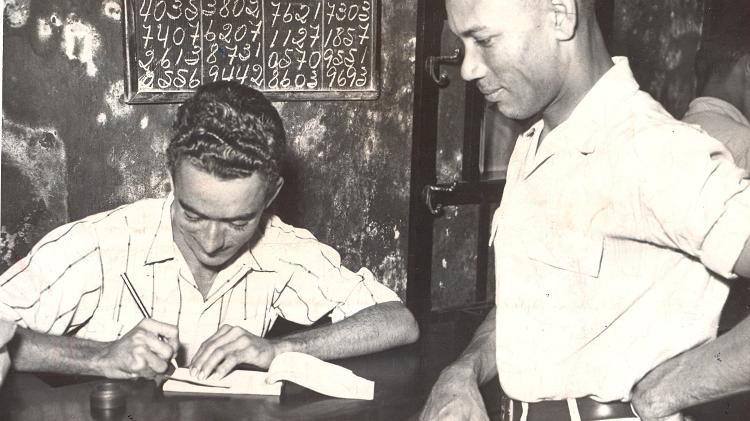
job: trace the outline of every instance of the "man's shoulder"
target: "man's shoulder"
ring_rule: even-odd
[[[253,256],[264,266],[272,266],[279,263],[283,266],[288,264],[305,266],[309,269],[324,267],[329,268],[332,264],[336,269],[341,263],[340,256],[336,250],[320,241],[309,231],[286,223],[277,216],[273,215],[266,215],[263,235],[251,250]],[[326,260],[331,265],[325,264]]]
[[[264,227],[261,242],[268,245],[275,244],[303,243],[312,241],[317,242],[316,238],[309,230],[291,225],[283,221],[279,216],[271,213],[264,215]]]
[[[156,198],[154,199],[144,199],[122,205],[118,207],[90,215],[77,222],[98,226],[116,223],[116,224],[123,223],[127,218],[127,224],[135,227],[144,224],[150,225],[160,220],[165,208],[168,204],[168,198]]]
[[[621,139],[628,143],[632,144],[637,148],[649,148],[653,147],[658,149],[684,146],[689,143],[711,143],[715,141],[703,131],[700,127],[678,120],[662,107],[660,103],[641,90],[628,105],[626,116],[620,123]]]

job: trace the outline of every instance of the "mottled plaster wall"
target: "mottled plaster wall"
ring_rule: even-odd
[[[659,2],[648,0],[620,0],[615,2],[613,25],[614,29],[612,50],[613,54],[629,56],[632,69],[642,88],[653,95],[669,111],[678,118],[682,116],[695,94],[694,60],[701,35],[706,0],[674,0]]]
[[[7,0],[5,12],[3,73],[2,228],[0,240],[0,270],[27,252],[37,239],[55,225],[141,198],[161,196],[170,191],[162,155],[176,105],[129,105],[122,103],[124,70],[120,2],[113,0]],[[364,265],[404,297],[406,276],[406,257],[411,138],[416,0],[382,3],[381,10],[382,83],[379,101],[327,101],[275,103],[286,123],[291,153],[285,189],[277,203],[277,211],[289,222],[306,228],[341,252],[345,262],[354,269]]]

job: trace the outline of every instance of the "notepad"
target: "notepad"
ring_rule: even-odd
[[[172,379],[166,381],[163,386],[164,392],[191,393],[280,395],[282,381],[289,381],[322,394],[334,397],[352,399],[372,400],[374,396],[374,382],[358,376],[346,368],[326,362],[307,354],[295,352],[288,352],[279,355],[274,359],[267,372],[235,370],[221,380],[200,380],[191,376],[187,368],[179,368],[172,375]],[[212,387],[210,386],[224,386],[229,388]],[[190,384],[178,379],[190,381]]]

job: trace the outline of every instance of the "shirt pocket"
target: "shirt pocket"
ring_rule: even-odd
[[[546,235],[540,236],[539,240],[527,243],[528,255],[530,259],[552,267],[570,272],[582,274],[597,278],[600,272],[603,253],[603,237],[598,234],[586,234],[576,231],[566,229],[547,233]]]

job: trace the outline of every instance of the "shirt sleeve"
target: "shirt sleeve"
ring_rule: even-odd
[[[710,270],[724,277],[733,277],[732,269],[750,233],[750,182],[746,171],[737,167],[723,144],[695,128],[685,125],[677,125],[648,132],[648,143],[642,138],[637,143],[637,153],[640,157],[643,170],[640,185],[640,211],[649,240],[664,246],[677,249],[697,258]]]
[[[281,260],[293,267],[290,276],[279,289],[281,291],[273,306],[281,317],[298,324],[309,325],[329,313],[333,323],[337,322],[375,304],[390,301],[400,301],[398,295],[387,287],[378,282],[368,269],[363,268],[355,273],[343,266],[339,255],[334,249],[315,240],[309,240],[303,247],[296,247]]]
[[[100,295],[102,284],[102,269],[100,251],[96,238],[85,222],[79,221],[64,225],[52,231],[36,244],[28,255],[16,263],[0,276],[0,317],[14,322],[22,327],[49,334],[59,335],[67,333],[86,323],[92,316]]]

